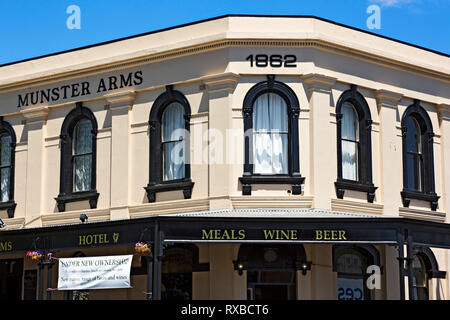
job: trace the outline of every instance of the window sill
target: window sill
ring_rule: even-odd
[[[305,178],[300,176],[301,175],[296,176],[292,176],[260,175],[248,175],[250,176],[245,176],[238,178],[242,185],[242,195],[251,195],[251,184],[292,184],[292,194],[297,195],[301,194],[301,186],[304,182]]]
[[[156,193],[159,192],[179,190],[183,190],[184,198],[189,200],[191,197],[192,191],[194,184],[190,179],[179,180],[169,181],[151,185],[149,184],[144,188],[147,193],[148,202],[156,202]]]
[[[366,192],[367,194],[367,200],[369,203],[373,203],[375,196],[375,191],[377,188],[371,183],[366,183],[366,184],[355,181],[349,180],[339,179],[335,182],[336,192],[337,198],[342,199],[343,199],[345,191],[346,190],[351,190],[355,191]]]
[[[93,209],[97,208],[97,202],[99,195],[96,190],[91,190],[93,191],[88,191],[76,192],[69,194],[60,194],[54,199],[57,201],[58,211],[60,212],[64,212],[65,210],[65,204],[70,202],[74,202],[86,200],[89,200],[90,208]]]
[[[432,211],[436,211],[438,203],[438,198],[439,200],[440,196],[437,196],[434,192],[432,193],[423,193],[425,192],[412,191],[407,189],[403,189],[403,191],[401,191],[401,195],[404,208],[405,207],[409,207],[410,201],[411,199],[427,201],[430,202],[430,206]]]
[[[11,200],[4,202],[0,202],[0,210],[7,210],[8,218],[13,218],[14,216],[14,212],[17,204],[13,201],[15,200]]]

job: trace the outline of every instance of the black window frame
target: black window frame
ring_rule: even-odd
[[[57,203],[58,211],[63,213],[66,209],[66,203],[79,201],[88,200],[91,209],[97,208],[97,203],[99,195],[96,189],[96,159],[97,149],[96,142],[97,138],[98,126],[95,116],[89,108],[83,106],[82,102],[77,102],[75,108],[71,110],[65,118],[61,129],[60,140],[61,146],[60,169],[60,192],[55,199]],[[92,151],[91,186],[90,190],[75,192],[73,190],[73,138],[74,130],[78,122],[83,119],[88,119],[92,125]]]
[[[156,193],[166,191],[183,190],[184,199],[190,199],[191,197],[194,184],[191,179],[190,166],[190,124],[191,110],[189,102],[182,92],[173,89],[173,85],[167,85],[165,92],[159,95],[152,106],[149,117],[149,168],[149,182],[145,189],[147,194],[148,202],[156,202]],[[184,110],[184,128],[186,131],[186,135],[184,138],[185,145],[184,149],[185,153],[185,175],[183,179],[167,180],[163,180],[163,160],[161,134],[161,126],[162,116],[166,107],[176,102],[183,106]]]
[[[369,289],[366,285],[368,277],[371,275],[366,273],[367,270],[361,270],[361,274],[349,273],[343,273],[338,270],[338,261],[340,256],[344,254],[354,252],[361,256],[365,259],[366,267],[373,265],[380,267],[380,272],[383,273],[383,267],[381,266],[380,255],[379,251],[377,250],[375,246],[368,244],[335,244],[332,248],[332,259],[333,263],[332,267],[332,271],[337,273],[337,277],[341,276],[345,278],[361,279],[363,280],[364,294],[365,300],[374,300],[373,291]]]
[[[402,138],[402,151],[403,173],[403,189],[401,192],[401,196],[404,207],[409,207],[410,201],[412,199],[427,201],[430,203],[430,207],[432,211],[436,211],[438,204],[439,197],[435,192],[434,162],[433,141],[434,134],[431,120],[425,109],[420,105],[420,101],[416,99],[412,105],[408,106],[402,116],[401,122]],[[421,145],[422,163],[421,176],[420,178],[422,186],[421,191],[409,189],[407,185],[408,170],[406,161],[407,157],[407,149],[406,142],[407,130],[406,121],[409,117],[413,117],[419,125],[421,132]]]
[[[363,192],[367,192],[367,202],[373,203],[377,187],[374,186],[372,179],[372,147],[371,140],[372,122],[370,109],[363,95],[357,90],[357,86],[352,84],[349,90],[344,91],[339,98],[336,105],[337,149],[337,179],[335,183],[336,193],[338,199],[344,199],[345,190],[350,190]],[[358,135],[359,139],[358,148],[358,161],[357,166],[358,172],[358,180],[343,179],[342,170],[342,119],[343,115],[341,111],[344,102],[348,102],[352,104],[358,116]]]
[[[6,210],[7,212],[8,218],[14,218],[15,209],[17,204],[14,199],[14,189],[15,185],[14,181],[15,171],[15,159],[16,137],[15,132],[11,124],[4,120],[3,116],[0,116],[0,137],[6,134],[11,137],[10,149],[11,147],[10,153],[11,151],[10,157],[11,157],[9,166],[10,170],[9,193],[9,200],[4,202],[0,202],[0,210]]]
[[[300,111],[299,103],[296,95],[290,87],[283,83],[275,80],[275,75],[267,75],[267,80],[255,84],[247,93],[243,102],[244,140],[244,157],[243,176],[238,179],[242,185],[242,195],[251,195],[251,188],[252,184],[288,184],[292,185],[292,194],[295,195],[301,194],[301,187],[305,179],[300,173],[299,148],[299,138],[298,119]],[[257,98],[266,93],[275,93],[282,97],[286,103],[288,115],[288,174],[277,174],[271,175],[253,173],[253,113],[254,103]]]

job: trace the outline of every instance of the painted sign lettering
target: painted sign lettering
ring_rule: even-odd
[[[81,246],[95,245],[100,244],[104,244],[117,243],[119,239],[119,233],[114,233],[112,237],[112,241],[110,242],[111,238],[109,234],[105,233],[101,234],[95,234],[81,235],[77,238],[79,238],[78,245]]]
[[[266,240],[270,241],[279,240],[291,241],[295,240],[302,241],[300,240],[309,241],[343,241],[347,240],[347,230],[324,230],[320,229],[312,230],[284,229],[226,229],[201,229],[201,240]]]
[[[336,241],[343,240],[347,240],[346,235],[346,231],[344,230],[315,230],[315,240]]]
[[[12,251],[13,247],[13,245],[11,241],[0,241],[0,252],[7,251]]]
[[[94,84],[90,82],[84,81],[61,86],[34,91],[26,93],[18,94],[17,100],[18,102],[17,108],[50,102],[89,95],[92,93],[106,92],[112,90],[139,85],[143,83],[143,76],[142,71],[137,71],[135,72],[131,72],[127,74],[122,74],[115,76],[104,77],[100,79],[98,83]]]
[[[224,229],[202,229],[202,239],[205,240],[240,240],[245,239],[245,230],[239,229],[241,230],[229,229],[230,230]]]

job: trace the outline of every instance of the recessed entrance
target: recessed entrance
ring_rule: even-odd
[[[23,259],[11,259],[7,260],[0,260],[0,300],[22,300],[22,287],[23,265]]]
[[[295,271],[274,270],[272,271],[247,271],[247,300],[295,300],[296,298]]]
[[[247,299],[252,300],[296,300],[296,275],[301,266],[306,263],[306,255],[302,245],[287,245],[283,244],[275,245],[251,244],[245,244],[240,247],[237,261],[234,262],[236,271],[241,275],[243,270],[247,270]]]

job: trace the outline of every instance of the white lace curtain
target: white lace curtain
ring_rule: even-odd
[[[6,134],[1,136],[1,140],[0,145],[1,150],[0,154],[1,160],[1,169],[0,174],[1,184],[0,182],[1,188],[1,202],[5,202],[10,200],[10,193],[9,195],[10,187],[11,153],[11,135]]]
[[[259,174],[288,174],[288,124],[287,105],[282,97],[273,93],[266,93],[258,97],[254,102],[253,117],[253,149],[254,173]]]
[[[342,106],[341,111],[343,115],[341,122],[342,153],[342,177],[345,179],[354,180],[358,180],[358,169],[357,165],[358,161],[358,145],[359,141],[358,134],[358,117],[356,111],[351,103],[345,102]]]
[[[73,192],[87,191],[91,189],[92,154],[92,123],[87,119],[81,119],[76,125],[74,129],[73,140]]]
[[[163,161],[163,180],[166,181],[170,180],[181,179],[185,177],[185,164],[184,141],[184,109],[182,105],[178,103],[171,103],[164,111],[162,118],[162,135],[161,139],[162,143]]]

